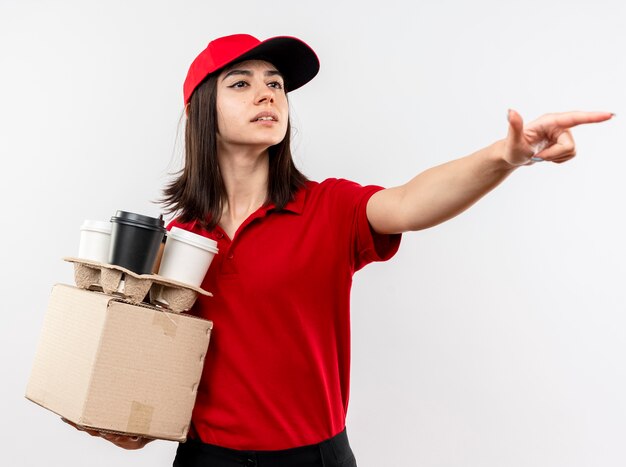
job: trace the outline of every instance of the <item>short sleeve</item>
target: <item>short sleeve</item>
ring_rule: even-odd
[[[356,271],[371,262],[380,261],[386,261],[393,257],[399,248],[401,238],[401,234],[379,234],[372,229],[368,220],[366,210],[368,202],[372,195],[383,189],[383,187],[370,185],[361,188],[363,192],[360,198],[356,211],[355,225],[356,243]]]
[[[367,218],[367,204],[372,195],[384,188],[374,185],[362,186],[352,181],[341,179],[330,179],[323,182],[331,185],[330,191],[337,204],[339,215],[350,222],[349,230],[351,238],[353,269],[357,271],[372,262],[388,260],[394,256],[400,246],[401,234],[379,234],[372,229]]]

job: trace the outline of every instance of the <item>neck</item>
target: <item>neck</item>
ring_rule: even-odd
[[[247,147],[231,148],[227,150],[218,151],[218,157],[220,168],[226,191],[226,198],[222,215],[221,225],[239,225],[251,214],[266,202],[267,197],[269,170],[269,154],[267,149],[260,150]]]

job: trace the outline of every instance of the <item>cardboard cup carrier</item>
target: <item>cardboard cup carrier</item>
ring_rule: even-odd
[[[212,296],[200,287],[214,256],[218,251],[216,242],[210,239],[176,227],[166,237],[163,216],[156,218],[118,210],[110,223],[86,220],[81,229],[81,245],[79,249],[79,258],[68,257],[64,260],[74,263],[76,284],[79,288],[102,292],[119,296],[134,304],[147,303],[176,312],[188,311],[194,304],[199,294]],[[101,238],[107,226],[111,230],[109,250],[104,261],[106,242]],[[166,238],[170,239],[162,250],[162,243]],[[160,269],[158,274],[152,273],[156,268]],[[163,250],[163,257],[158,255]]]

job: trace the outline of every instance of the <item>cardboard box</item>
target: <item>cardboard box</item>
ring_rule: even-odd
[[[54,286],[26,393],[28,399],[79,425],[100,430],[178,441],[185,441],[189,425],[212,328],[212,323],[189,315],[168,312],[151,307],[126,303],[114,296],[60,284]]]

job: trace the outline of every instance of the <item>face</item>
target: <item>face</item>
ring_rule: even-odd
[[[288,122],[288,103],[284,88],[284,80],[275,67],[266,61],[252,60],[239,63],[223,71],[217,78],[217,104],[218,144],[223,148],[245,145],[265,149],[281,142],[285,138]]]

